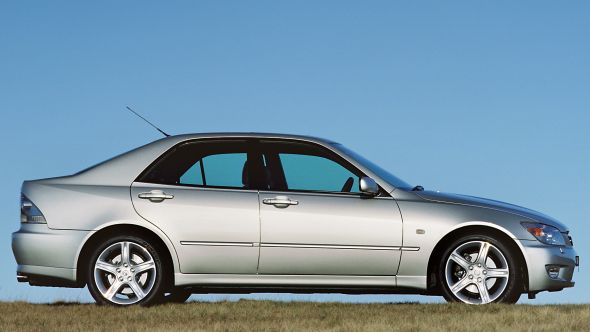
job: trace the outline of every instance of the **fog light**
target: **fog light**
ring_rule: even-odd
[[[560,267],[561,266],[555,265],[547,265],[546,268],[548,274],[551,279],[556,279],[559,277]]]

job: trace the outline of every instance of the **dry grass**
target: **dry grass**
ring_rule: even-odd
[[[129,308],[100,307],[92,304],[80,304],[58,303],[54,304],[0,303],[0,331],[52,331],[56,330],[97,331],[240,331],[458,331],[590,331],[590,305],[556,305],[540,306],[518,305],[494,305],[481,307],[449,304],[355,304],[333,303],[252,301],[210,303],[192,302],[186,304],[166,305],[148,308],[135,307]]]

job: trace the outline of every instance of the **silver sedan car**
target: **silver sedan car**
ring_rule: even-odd
[[[567,227],[553,218],[525,208],[487,199],[428,191],[419,186],[412,186],[342,145],[329,140],[304,136],[250,133],[217,133],[172,136],[153,142],[70,176],[23,182],[20,229],[12,235],[12,247],[17,263],[17,280],[35,286],[86,287],[98,304],[126,305],[183,302],[193,293],[245,293],[268,292],[302,293],[385,294],[405,293],[443,296],[448,301],[472,304],[515,303],[524,292],[532,298],[540,291],[557,291],[574,286],[573,273],[579,262]]]

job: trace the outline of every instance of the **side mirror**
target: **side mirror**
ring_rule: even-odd
[[[379,193],[379,187],[376,182],[372,178],[368,177],[362,177],[359,184],[360,186],[360,191],[365,194],[369,196],[377,196]]]

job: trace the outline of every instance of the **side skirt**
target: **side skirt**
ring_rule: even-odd
[[[191,288],[196,293],[266,293],[270,292],[277,293],[331,293],[354,294],[400,294],[404,293],[417,294],[422,294],[426,292],[426,276],[346,276],[324,275],[250,275],[228,274],[189,274],[175,273],[175,286]]]

